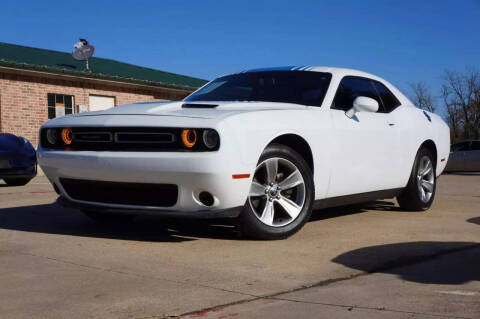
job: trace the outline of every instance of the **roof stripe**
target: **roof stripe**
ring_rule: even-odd
[[[306,71],[307,69],[311,69],[314,67],[308,66],[281,66],[279,67],[273,67],[261,68],[246,70],[239,73],[243,73],[260,72],[271,71]]]

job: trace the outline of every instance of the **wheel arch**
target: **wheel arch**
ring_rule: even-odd
[[[287,133],[289,134],[284,134],[276,137],[268,143],[267,147],[272,144],[281,144],[289,147],[296,151],[306,161],[310,168],[313,175],[314,169],[314,165],[313,154],[310,146],[304,138],[299,135],[291,133]]]
[[[434,141],[430,139],[428,139],[423,142],[418,149],[419,150],[423,147],[427,148],[430,152],[431,151],[434,157],[433,160],[435,167],[437,166],[437,162],[438,154],[436,145]]]

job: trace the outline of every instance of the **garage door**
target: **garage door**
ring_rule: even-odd
[[[108,96],[90,95],[89,98],[90,111],[99,111],[114,107],[115,103],[115,98],[113,97]]]

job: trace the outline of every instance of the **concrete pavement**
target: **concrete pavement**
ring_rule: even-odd
[[[437,197],[431,210],[423,213],[401,211],[392,200],[315,212],[310,222],[296,235],[286,240],[265,242],[241,240],[233,226],[223,221],[172,220],[156,217],[140,217],[131,225],[102,225],[94,223],[75,210],[66,210],[53,205],[56,195],[44,177],[38,177],[25,187],[0,187],[0,318],[160,318],[164,317],[249,318],[335,317],[342,318],[416,318],[445,317],[480,318],[480,174],[443,175],[439,180]]]

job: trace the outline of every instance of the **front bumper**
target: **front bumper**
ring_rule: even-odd
[[[159,211],[153,211],[150,209],[144,209],[140,208],[134,209],[109,207],[92,204],[88,204],[72,201],[60,195],[57,200],[57,204],[63,207],[84,210],[92,210],[107,213],[129,214],[134,215],[140,214],[151,215],[158,215]],[[170,217],[195,218],[203,219],[220,218],[234,218],[238,217],[244,207],[242,206],[225,209],[209,210],[201,210],[197,211],[193,214],[190,212],[163,210],[159,213],[163,216]]]
[[[13,179],[18,178],[32,178],[36,176],[37,172],[36,165],[34,165],[29,167],[23,168],[4,169],[0,169],[0,179],[9,178]]]
[[[35,159],[25,157],[15,153],[7,151],[0,151],[0,179],[7,178],[32,178],[36,176],[37,172],[37,165]]]
[[[245,202],[251,184],[251,177],[243,179],[232,179],[233,174],[250,174],[254,167],[248,167],[243,164],[239,157],[232,158],[220,152],[105,152],[83,151],[58,151],[38,149],[38,162],[45,174],[58,190],[61,196],[61,202],[65,205],[78,208],[131,213],[135,212],[194,217],[237,217]],[[175,205],[168,207],[163,207],[136,205],[125,205],[112,202],[96,202],[79,200],[67,193],[60,180],[64,178],[109,182],[174,184],[178,186],[178,195]],[[209,206],[204,205],[199,199],[199,194],[204,191],[208,192],[214,196],[213,204]]]

